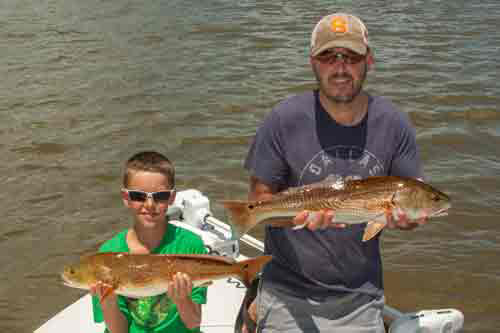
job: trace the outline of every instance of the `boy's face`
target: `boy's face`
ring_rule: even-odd
[[[151,196],[147,197],[145,201],[130,200],[133,199],[126,192],[122,191],[122,197],[124,204],[128,207],[135,218],[136,223],[145,228],[152,228],[157,226],[161,223],[165,223],[165,215],[169,205],[175,200],[175,192],[171,193],[170,198],[166,201],[155,201]],[[139,171],[134,173],[129,177],[128,190],[136,190],[144,192],[155,192],[171,190],[171,187],[166,177],[160,173],[144,171]]]

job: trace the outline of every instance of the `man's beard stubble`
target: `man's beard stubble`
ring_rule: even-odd
[[[365,81],[368,69],[368,67],[365,63],[364,69],[357,86],[354,86],[352,94],[345,96],[338,96],[330,95],[320,79],[319,75],[315,66],[313,66],[313,70],[320,90],[326,98],[328,98],[331,102],[345,104],[351,103],[360,93],[363,87],[364,81]],[[327,78],[328,82],[330,80],[346,78],[350,80],[355,85],[354,79],[348,73],[344,72],[343,74],[334,74]]]

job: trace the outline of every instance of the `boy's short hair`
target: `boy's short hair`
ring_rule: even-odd
[[[175,188],[175,170],[173,164],[166,156],[154,151],[145,151],[134,154],[132,157],[130,157],[126,163],[123,175],[123,186],[127,188],[129,180],[133,173],[141,171],[160,173],[166,177],[171,188]]]

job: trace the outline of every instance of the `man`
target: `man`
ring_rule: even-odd
[[[318,83],[318,90],[291,97],[278,104],[259,127],[245,162],[245,167],[251,173],[249,200],[264,200],[287,188],[318,182],[328,177],[355,179],[386,175],[422,178],[421,166],[417,151],[415,133],[406,115],[400,112],[385,98],[370,95],[363,88],[366,75],[374,64],[373,52],[369,45],[367,29],[360,19],[349,14],[337,13],[322,18],[313,30],[311,39],[310,62]],[[273,255],[273,259],[264,269],[258,295],[249,308],[250,317],[257,321],[257,332],[385,332],[381,312],[384,303],[379,236],[367,242],[361,242],[364,225],[348,226],[335,222],[332,210],[314,214],[305,211],[298,214],[293,220],[296,225],[308,222],[307,228],[299,230],[289,228],[267,227],[265,242],[266,252]],[[425,221],[409,221],[404,215],[389,221],[388,228],[412,229]]]

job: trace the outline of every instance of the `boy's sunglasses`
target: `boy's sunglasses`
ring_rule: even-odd
[[[126,193],[127,193],[129,200],[139,202],[145,202],[148,198],[152,198],[155,202],[167,202],[170,198],[173,192],[175,192],[175,189],[168,190],[155,192],[146,192],[137,190],[133,190],[125,189],[125,188],[121,190]]]
[[[326,50],[314,57],[314,58],[323,64],[335,64],[338,60],[342,60],[346,64],[356,64],[360,62],[365,59],[366,55],[362,55],[355,53],[344,53],[336,52],[332,50]]]

